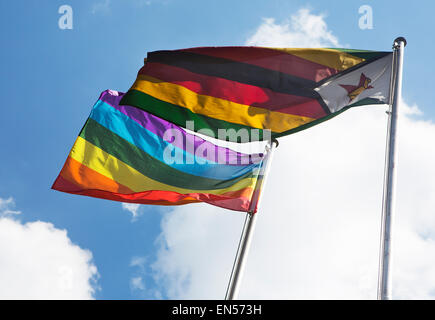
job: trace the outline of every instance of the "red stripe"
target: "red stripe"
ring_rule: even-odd
[[[71,183],[59,176],[52,188],[56,190],[68,193],[88,196],[110,200],[151,205],[180,205],[198,202],[204,202],[228,209],[238,211],[242,211],[246,212],[249,208],[249,200],[245,198],[227,198],[215,195],[199,193],[191,194],[184,194],[168,191],[156,191],[158,190],[147,191],[130,194],[126,194],[114,193],[102,190],[91,189],[79,190]]]
[[[74,194],[91,196],[99,198],[128,202],[151,204],[170,205],[185,204],[195,202],[199,202],[199,200],[180,194],[174,192],[160,191],[149,191],[129,194],[115,193],[103,190],[91,189],[84,189],[81,187],[59,175],[51,188],[55,190]]]
[[[59,175],[52,186],[52,189],[60,191],[72,193],[81,191],[82,188],[71,182],[62,177],[60,173]]]
[[[334,69],[281,51],[267,48],[255,47],[199,47],[180,50],[200,54],[223,58],[235,61],[254,65],[307,79],[315,81],[319,81],[334,74],[338,73],[338,71]]]
[[[198,94],[215,97],[231,101],[237,103],[262,108],[273,111],[318,119],[326,115],[325,112],[317,100],[304,97],[275,92],[271,90],[221,78],[193,73],[185,69],[158,63],[152,63],[148,62],[140,69],[139,74],[148,75],[157,79],[182,86]]]
[[[62,176],[65,172],[63,169],[52,186],[52,189],[72,194],[83,195],[110,200],[125,202],[154,205],[180,205],[198,202],[204,202],[231,210],[242,211],[246,212],[249,208],[249,200],[245,195],[245,189],[228,192],[222,195],[216,195],[204,193],[199,193],[181,194],[176,192],[168,191],[154,190],[127,194],[123,193],[112,192],[105,190],[87,188],[72,181]],[[82,172],[84,178],[89,177],[88,172]]]

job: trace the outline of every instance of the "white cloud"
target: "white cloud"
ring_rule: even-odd
[[[339,299],[376,299],[376,291],[386,120],[385,107],[373,106],[352,109],[326,123],[280,140],[280,146],[276,151],[262,205],[241,291],[240,298],[251,299]],[[435,255],[435,216],[432,211],[435,206],[435,181],[427,178],[434,176],[435,149],[429,150],[427,141],[435,140],[435,125],[421,120],[413,120],[402,113],[400,121],[398,182],[396,222],[394,228],[394,293],[396,298],[435,298]],[[163,221],[158,257],[153,266],[159,289],[170,298],[223,298],[244,218],[244,214],[229,212],[206,205],[181,207],[166,215]]]
[[[307,9],[300,9],[296,14],[291,16],[290,19],[285,21],[280,24],[275,22],[274,18],[264,18],[262,23],[251,37],[246,41],[246,45],[256,46],[283,47],[325,47],[329,46],[340,47],[338,40],[328,29],[323,15],[317,15],[313,14]]]
[[[186,299],[194,298],[201,299],[223,299],[225,294],[226,286],[231,269],[237,243],[244,217],[242,213],[233,213],[210,206],[200,204],[180,207],[165,215],[162,224],[162,231],[159,241],[159,249],[156,260],[151,267],[153,271],[155,283],[163,296],[173,299],[177,298]]]
[[[72,243],[67,234],[66,230],[57,229],[50,223],[40,221],[23,223],[7,217],[0,217],[0,299],[92,299],[95,292],[95,281],[98,275],[96,267],[92,262],[92,255],[90,251],[83,249]],[[7,202],[12,205],[13,200],[6,199],[0,199],[0,204]]]
[[[140,204],[128,203],[122,203],[122,209],[131,213],[132,215],[132,222],[136,221],[137,219],[143,212],[141,207]]]
[[[152,298],[157,299],[162,299],[162,293],[154,288],[150,287],[151,288],[147,287],[146,279],[150,279],[150,284],[152,281],[152,274],[149,269],[148,260],[146,257],[135,256],[131,259],[130,266],[133,268],[132,275],[130,278],[130,288],[133,294],[137,295],[139,298],[148,299]]]
[[[136,256],[132,258],[130,263],[130,267],[136,268],[136,275],[131,277],[130,280],[130,288],[133,290],[145,290],[145,286],[143,276],[145,272],[145,265],[146,261],[145,257],[140,257]]]
[[[12,210],[10,209],[15,207],[15,203],[13,198],[11,197],[7,198],[9,199],[4,199],[0,198],[0,217],[10,215],[14,215],[21,214],[21,212],[20,211]]]
[[[132,277],[130,280],[130,288],[133,290],[144,290],[145,288],[144,281],[142,277],[140,276],[135,276],[137,277]]]
[[[130,264],[131,267],[140,267],[138,268],[143,269],[146,262],[146,261],[145,257],[142,257],[136,256],[132,258]]]
[[[352,109],[325,123],[281,139],[274,160],[258,217],[257,225],[240,293],[240,299],[376,299],[383,174],[387,116],[385,106],[366,106]],[[435,216],[434,212],[435,202],[435,154],[435,124],[417,117],[422,114],[417,106],[403,105],[399,119],[398,146],[399,158],[397,184],[397,207],[393,230],[393,297],[397,299],[435,299]],[[152,266],[156,282],[162,295],[175,299],[220,299],[224,297],[245,214],[232,212],[202,204],[179,207],[164,216],[157,257]],[[339,44],[328,28],[322,16],[315,16],[302,9],[286,23],[279,25],[267,18],[246,44],[253,45],[309,47]]]

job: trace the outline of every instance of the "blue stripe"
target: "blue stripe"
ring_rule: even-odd
[[[256,170],[261,166],[262,163],[242,165],[228,165],[215,163],[200,163],[194,160],[199,159],[204,162],[204,158],[197,157],[176,146],[166,141],[161,137],[146,129],[123,113],[115,109],[103,101],[99,100],[95,105],[89,117],[96,121],[125,140],[131,143],[144,151],[156,159],[180,171],[194,175],[209,178],[227,180],[238,177],[249,172]],[[167,151],[172,150],[172,154],[176,154],[181,163],[173,163],[171,164],[164,160],[164,152],[165,148]]]

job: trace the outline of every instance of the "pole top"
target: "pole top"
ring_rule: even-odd
[[[394,41],[393,48],[397,48],[400,44],[400,42],[403,42],[404,43],[404,47],[406,47],[407,43],[407,40],[403,37],[397,37]]]

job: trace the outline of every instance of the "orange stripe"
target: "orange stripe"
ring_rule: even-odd
[[[66,180],[75,184],[79,188],[83,190],[87,189],[102,190],[113,193],[128,194],[133,194],[138,193],[121,184],[120,184],[115,181],[104,176],[82,164],[70,157],[68,157],[60,174]],[[252,188],[247,187],[240,190],[226,192],[220,195],[212,195],[221,198],[241,198],[250,199],[253,192]],[[191,193],[186,195],[194,196],[202,193]],[[194,200],[192,196],[189,200]],[[203,195],[208,195],[207,193],[203,193]],[[145,189],[143,192],[149,191]],[[153,191],[155,190],[148,190]]]
[[[253,193],[253,188],[250,188],[248,187],[243,189],[235,191],[230,191],[220,195],[219,196],[231,198],[242,198],[251,199],[251,197]]]
[[[91,169],[70,157],[69,155],[60,174],[66,179],[85,189],[101,189],[105,190],[109,192],[122,193],[126,194],[133,193],[134,191],[123,185]]]

